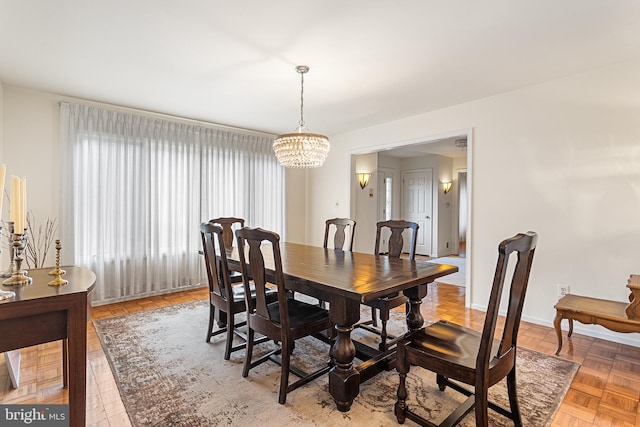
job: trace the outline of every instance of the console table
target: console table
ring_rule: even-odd
[[[48,342],[67,339],[68,350],[69,396],[70,426],[85,426],[86,416],[86,363],[88,306],[90,301],[90,294],[95,285],[96,277],[92,271],[78,267],[62,267],[66,272],[65,278],[69,283],[64,286],[48,286],[48,282],[54,278],[47,273],[52,269],[29,269],[29,276],[33,278],[33,283],[29,285],[8,287],[3,285],[1,289],[14,291],[17,295],[11,299],[0,301],[0,353]]]

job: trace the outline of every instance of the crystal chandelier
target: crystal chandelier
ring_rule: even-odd
[[[301,75],[301,97],[300,118],[299,125],[294,133],[283,134],[276,137],[272,147],[281,165],[285,167],[294,168],[313,168],[322,166],[330,149],[329,139],[325,136],[320,134],[308,133],[304,123],[303,113],[304,75],[309,71],[309,67],[304,65],[298,65],[295,70]]]

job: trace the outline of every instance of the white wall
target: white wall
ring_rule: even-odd
[[[378,211],[380,200],[380,195],[378,165],[378,157],[377,153],[370,153],[361,155],[353,156],[354,168],[352,169],[354,172],[351,187],[353,190],[354,211],[355,215],[350,217],[356,221],[356,230],[354,238],[354,250],[359,252],[372,253],[375,245],[376,224],[378,221]],[[363,190],[359,184],[356,175],[354,175],[359,172],[368,172],[372,174],[368,184]]]
[[[632,61],[441,110],[332,137],[332,145],[340,149],[331,152],[325,166],[311,173],[312,185],[319,188],[309,206],[315,218],[329,217],[327,192],[347,179],[349,153],[397,142],[409,141],[468,128],[473,128],[471,178],[473,182],[471,260],[471,305],[480,308],[486,305],[497,254],[496,247],[501,240],[521,231],[535,230],[540,236],[523,317],[539,324],[552,325],[557,283],[570,284],[572,293],[625,301],[628,294],[625,284],[630,273],[640,273],[640,218],[640,88],[637,77],[640,73],[640,61]],[[636,334],[628,335],[614,334],[594,326],[576,326],[576,331],[587,332],[621,341],[640,343]],[[310,233],[310,243],[317,244],[318,237]]]
[[[18,88],[5,84],[2,102],[2,125],[1,129],[3,144],[3,162],[7,167],[7,177],[15,175],[27,178],[27,198],[28,210],[32,212],[37,224],[43,224],[49,216],[52,219],[57,218],[60,204],[59,195],[60,160],[58,146],[58,99],[55,95]],[[48,253],[46,265],[53,265],[55,261],[55,248],[52,247]],[[9,216],[8,203],[3,203],[2,219],[8,220]],[[4,253],[0,269],[6,270],[8,266],[8,259]]]

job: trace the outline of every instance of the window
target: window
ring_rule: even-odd
[[[258,226],[282,233],[284,229],[284,172],[271,150],[272,137],[217,129],[80,105],[61,104],[61,141],[68,174],[64,177],[61,228],[70,262],[92,269],[98,277],[94,300],[98,304],[162,293],[198,285],[203,280],[199,224],[218,216],[235,216],[244,218],[248,226]]]

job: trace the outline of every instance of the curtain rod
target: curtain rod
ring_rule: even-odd
[[[63,103],[81,102],[92,106],[113,108],[125,112],[139,113],[160,118],[172,119],[215,128],[221,130],[238,131],[262,136],[275,137],[275,134],[236,127],[197,120],[178,116],[130,107],[126,107],[118,105],[101,102],[80,99],[77,101],[59,101],[59,105]]]

